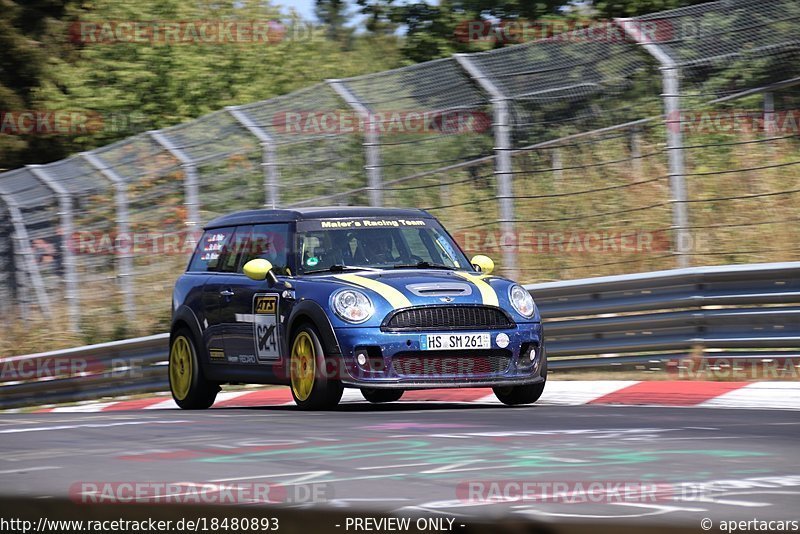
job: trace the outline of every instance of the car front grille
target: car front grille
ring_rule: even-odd
[[[508,369],[511,358],[509,350],[494,349],[482,351],[478,354],[472,355],[467,355],[453,351],[424,351],[402,352],[395,354],[392,358],[392,366],[397,375],[403,377],[426,378],[433,378],[445,376],[454,376],[467,377],[503,373]]]
[[[482,306],[435,306],[412,308],[397,311],[386,320],[382,328],[387,331],[420,331],[474,329],[499,329],[512,328],[514,324],[503,311],[497,308]]]

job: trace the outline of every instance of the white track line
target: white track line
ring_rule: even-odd
[[[50,470],[57,469],[61,469],[61,466],[38,466],[40,467],[35,467],[21,468],[9,470],[0,471],[0,475],[19,473],[26,473],[34,471]]]

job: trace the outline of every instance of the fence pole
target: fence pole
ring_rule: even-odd
[[[38,179],[56,195],[59,203],[60,231],[59,245],[63,261],[65,292],[68,314],[67,324],[70,331],[76,333],[79,329],[79,318],[80,308],[76,267],[71,242],[74,231],[73,224],[73,206],[71,194],[40,165],[28,165],[27,167],[31,172]]]
[[[200,222],[199,211],[199,189],[196,165],[193,159],[177,146],[160,131],[149,131],[148,134],[160,145],[171,154],[180,162],[184,172],[184,190],[185,198],[184,203],[187,209],[185,225],[190,233],[194,234],[196,231]]]
[[[127,185],[124,179],[101,159],[90,152],[85,152],[80,154],[87,162],[107,179],[112,182],[115,188],[116,224],[118,236],[128,236],[130,244],[134,242],[130,234],[129,215],[127,192]],[[136,320],[136,313],[134,292],[132,280],[133,270],[133,260],[132,247],[130,246],[118,251],[117,274],[119,285],[123,300],[123,311],[127,324],[132,327]]]
[[[369,200],[371,206],[382,206],[384,202],[380,161],[380,148],[378,132],[378,124],[376,124],[376,118],[370,109],[359,100],[345,84],[343,80],[330,79],[325,82],[355,111],[362,117],[365,123],[364,141],[363,145],[365,152],[365,170],[367,174]]]
[[[629,145],[630,155],[632,162],[633,171],[635,175],[635,179],[638,180],[643,178],[642,154],[641,150],[642,138],[641,130],[637,127],[635,127],[630,131]]]
[[[258,139],[262,149],[262,164],[264,176],[265,202],[264,206],[276,209],[279,205],[279,181],[278,168],[275,162],[275,145],[274,140],[271,135],[258,125],[244,112],[237,106],[230,106],[225,108],[233,117],[238,122],[254,136]]]
[[[764,92],[763,99],[764,115],[763,119],[765,134],[768,136],[775,134],[776,130],[775,116],[774,93],[770,92]]]
[[[494,114],[493,125],[495,144],[495,173],[497,180],[497,198],[499,203],[500,213],[501,243],[504,269],[506,276],[515,279],[519,278],[519,269],[517,261],[513,189],[513,174],[511,130],[509,108],[509,100],[502,92],[478,67],[466,54],[454,54],[454,58],[470,77],[476,81],[490,96]]]
[[[9,210],[9,214],[14,228],[14,239],[18,244],[14,252],[16,257],[19,253],[22,257],[21,265],[27,273],[29,282],[32,287],[43,315],[49,319],[53,318],[52,310],[50,306],[50,300],[41,277],[41,274],[36,263],[25,224],[20,210],[15,201],[9,197],[4,197]],[[23,317],[29,317],[28,310],[24,310]]]
[[[688,199],[685,178],[685,167],[682,130],[680,112],[681,108],[680,97],[680,68],[673,59],[640,30],[640,24],[631,19],[616,18],[615,22],[628,36],[643,47],[661,66],[666,129],[669,166],[669,175],[673,209],[674,249],[677,256],[677,267],[682,268],[689,266],[689,254],[692,243],[689,231]]]
[[[556,147],[552,151],[551,157],[551,161],[553,172],[553,176],[557,183],[561,183],[563,180],[563,161],[562,156],[561,149]]]

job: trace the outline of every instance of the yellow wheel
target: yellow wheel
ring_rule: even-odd
[[[189,342],[185,336],[181,335],[175,338],[170,353],[169,365],[170,381],[172,392],[176,399],[180,400],[184,400],[188,395],[192,380],[193,359]]]
[[[314,344],[308,332],[302,330],[295,338],[292,348],[291,355],[291,369],[290,373],[293,392],[296,398],[301,401],[306,401],[311,394],[314,385],[316,369],[316,353]]]
[[[205,380],[202,367],[200,365],[192,335],[185,327],[175,332],[171,338],[170,343],[168,374],[170,387],[173,398],[180,408],[187,409],[202,409],[210,407],[213,403],[220,387]]]
[[[291,390],[295,402],[301,409],[316,410],[330,409],[336,406],[340,400],[343,392],[343,387],[337,376],[329,376],[330,373],[318,332],[311,324],[304,324],[295,331],[292,338],[289,366]]]

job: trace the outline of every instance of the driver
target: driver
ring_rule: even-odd
[[[363,248],[364,257],[367,262],[372,264],[393,263],[395,259],[392,254],[392,240],[391,235],[380,230],[366,231],[360,241]]]

